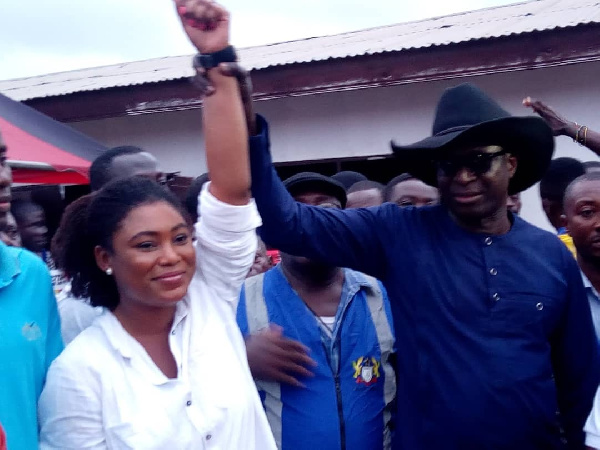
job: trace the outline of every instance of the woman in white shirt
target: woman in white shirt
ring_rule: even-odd
[[[41,449],[223,449],[268,450],[276,447],[248,368],[243,340],[234,319],[235,304],[243,281],[253,261],[256,247],[255,229],[261,222],[250,196],[250,178],[247,158],[238,158],[240,146],[247,147],[247,132],[236,80],[212,70],[207,73],[217,92],[205,100],[203,118],[211,183],[200,193],[201,220],[195,225],[196,243],[179,202],[163,188],[148,179],[135,178],[114,182],[66,213],[61,226],[67,238],[61,257],[72,277],[72,292],[79,297],[89,297],[92,304],[108,310],[76,338],[51,366],[39,404]],[[202,30],[186,26],[186,31],[202,53],[212,53],[228,46],[228,17],[223,9],[205,0],[183,1],[199,22],[210,23]]]

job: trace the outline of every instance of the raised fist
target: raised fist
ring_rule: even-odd
[[[229,24],[230,20],[228,11],[221,6],[214,2],[209,0],[175,0],[176,7],[184,29],[190,40],[200,53],[213,53],[221,50],[229,45]]]

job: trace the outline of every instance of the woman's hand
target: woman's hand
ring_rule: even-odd
[[[221,50],[229,45],[229,34],[230,16],[226,9],[210,0],[175,0],[178,14],[182,22],[183,27],[190,40],[200,53],[213,53]]]

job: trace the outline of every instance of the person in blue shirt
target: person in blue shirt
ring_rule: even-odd
[[[557,237],[530,224],[507,210],[507,197],[539,182],[551,159],[555,143],[549,126],[538,117],[513,117],[474,85],[464,84],[444,91],[437,108],[432,136],[411,146],[393,148],[404,169],[440,191],[440,206],[403,209],[391,204],[356,210],[320,208],[295,202],[282,184],[272,166],[268,127],[264,118],[256,117],[256,133],[250,140],[252,190],[264,222],[261,233],[266,243],[290,254],[308,257],[335,266],[346,266],[381,279],[389,294],[398,346],[396,428],[393,449],[536,449],[583,448],[583,426],[600,379],[600,362],[589,306],[576,262]]]
[[[42,390],[48,368],[62,350],[63,346],[60,331],[60,323],[50,275],[45,265],[41,259],[25,250],[0,243],[0,423],[6,432],[7,446],[10,450],[34,450],[38,448],[38,435],[37,402]],[[10,188],[12,180],[10,168],[6,161],[6,147],[0,135],[0,222],[4,222],[10,209]]]
[[[566,226],[576,248],[577,258],[592,313],[592,318],[597,337],[600,343],[600,297],[598,293],[600,289],[600,172],[590,172],[575,179],[568,187],[565,192],[564,203]]]
[[[394,372],[391,361],[394,350],[393,327],[389,302],[385,290],[379,281],[361,273],[282,253],[280,264],[266,273],[248,279],[241,294],[237,313],[238,323],[246,341],[249,364],[257,383],[278,448],[292,450],[337,449],[389,449],[391,445],[391,412],[396,390]],[[284,184],[298,202],[323,208],[343,209],[348,202],[344,186],[328,177],[315,173],[306,172],[292,176]],[[286,376],[295,378],[265,376],[265,365],[275,366],[289,359],[284,341],[294,341],[308,347],[313,362],[306,371],[286,370]],[[257,344],[258,339],[272,341]],[[270,352],[277,359],[267,359]],[[282,334],[285,340],[276,339]]]

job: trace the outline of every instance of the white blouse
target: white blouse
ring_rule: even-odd
[[[219,449],[270,450],[276,447],[248,367],[243,339],[236,324],[234,310],[243,281],[253,261],[256,247],[255,228],[261,224],[254,203],[244,206],[233,206],[220,202],[209,193],[205,186],[200,199],[200,220],[196,227],[197,270],[186,296],[177,306],[169,342],[178,367],[178,377],[170,380],[160,371],[140,344],[126,332],[113,314],[107,311],[76,338],[54,362],[48,372],[47,381],[39,402],[41,434],[40,449],[136,449]]]

